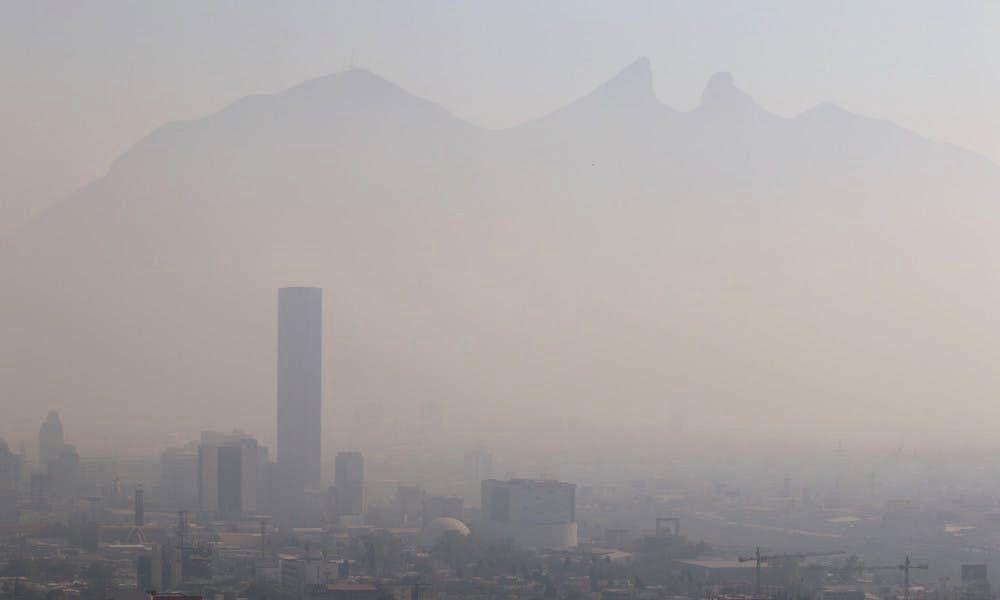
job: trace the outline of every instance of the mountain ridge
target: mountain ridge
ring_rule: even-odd
[[[699,105],[687,111],[678,110],[660,101],[654,92],[652,67],[648,57],[640,57],[583,96],[541,116],[504,129],[491,130],[458,117],[437,103],[413,94],[370,70],[357,68],[317,77],[275,92],[243,97],[204,117],[165,123],[137,141],[113,161],[108,171],[109,176],[134,152],[162,137],[175,135],[197,125],[237,115],[246,109],[253,111],[268,107],[286,98],[325,99],[349,99],[359,104],[358,94],[363,93],[407,103],[414,108],[420,107],[439,118],[452,120],[464,127],[484,133],[515,131],[577,111],[594,109],[627,112],[633,109],[661,111],[666,118],[673,119],[708,113],[717,119],[721,114],[752,113],[777,120],[797,122],[810,121],[816,118],[838,119],[841,127],[845,121],[860,119],[890,127],[939,146],[952,148],[994,165],[990,158],[956,145],[939,142],[889,120],[866,117],[829,102],[822,102],[791,117],[783,117],[764,108],[754,101],[751,95],[736,86],[734,76],[728,72],[715,72],[706,82]]]
[[[473,125],[369,72],[354,71],[318,78],[278,93],[248,97],[201,119],[167,124],[126,152],[108,173],[4,240],[0,269],[7,285],[0,299],[0,394],[25,407],[43,401],[76,421],[136,413],[166,431],[184,430],[188,413],[202,415],[205,426],[270,432],[273,408],[274,288],[306,280],[327,288],[328,401],[338,412],[380,397],[406,415],[410,401],[440,400],[461,421],[503,430],[520,408],[533,416],[564,399],[600,423],[609,397],[621,411],[644,415],[667,399],[695,398],[704,423],[741,432],[768,423],[730,398],[751,396],[789,409],[799,397],[857,397],[872,402],[888,389],[882,364],[926,385],[905,388],[920,401],[954,386],[970,386],[956,357],[920,340],[943,340],[939,347],[972,346],[988,365],[1000,347],[978,324],[1000,299],[989,262],[1000,227],[991,206],[1000,182],[996,165],[944,148],[907,130],[824,105],[788,119],[768,112],[724,74],[710,77],[702,107],[678,112],[656,99],[648,60],[639,59],[585,96],[539,119],[498,132]],[[99,398],[107,412],[91,415],[73,407]],[[922,360],[935,362],[938,380],[926,382]],[[917,349],[901,353],[893,339]],[[331,430],[344,424],[328,415]],[[967,393],[986,394],[986,383]]]

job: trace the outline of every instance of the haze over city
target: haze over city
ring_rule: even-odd
[[[1000,6],[984,2],[559,2],[77,3],[11,2],[0,9],[0,64],[7,76],[0,114],[0,441],[0,592],[41,596],[106,600],[156,590],[229,600],[325,600],[398,597],[427,585],[436,598],[761,598],[989,600],[1000,490],[996,461],[1000,362],[998,250],[1000,246]],[[915,590],[911,568],[939,581]],[[903,579],[860,575],[895,569]]]
[[[991,439],[997,341],[987,326],[996,292],[992,261],[995,180],[992,97],[997,84],[987,73],[990,5],[911,7],[904,19],[888,7],[680,6],[491,8],[333,4],[286,10],[255,5],[47,7],[17,2],[9,8],[6,62],[14,66],[4,147],[10,171],[4,249],[4,396],[17,408],[2,434],[16,441],[37,417],[23,409],[39,404],[59,408],[92,437],[88,445],[153,452],[148,442],[198,430],[186,412],[197,407],[205,425],[241,427],[271,437],[275,287],[313,283],[328,289],[327,432],[373,402],[390,413],[432,402],[446,408],[455,429],[485,440],[499,417],[505,429],[578,423],[722,430],[805,436],[829,446],[858,434],[870,439]],[[822,32],[793,57],[774,55],[809,31]],[[250,43],[251,31],[294,38],[284,45]],[[922,33],[930,26],[952,43],[927,47]],[[203,42],[207,59],[194,61],[185,35]],[[882,47],[889,31],[893,48],[859,57],[859,46]],[[501,51],[519,30],[531,40]],[[46,185],[70,192],[66,199],[45,195]]]

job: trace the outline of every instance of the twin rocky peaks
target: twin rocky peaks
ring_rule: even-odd
[[[660,102],[655,93],[650,59],[641,57],[626,67],[617,74],[585,96],[570,104],[574,106],[600,105],[604,109],[612,108],[633,109],[642,106],[668,108]],[[332,94],[362,95],[385,98],[410,96],[403,89],[368,70],[356,68],[351,70],[315,79],[289,89],[283,95]],[[696,110],[710,112],[764,110],[756,104],[750,95],[737,87],[731,73],[720,72],[711,76],[702,95],[701,103]]]
[[[653,87],[653,79],[650,61],[647,57],[641,57],[620,72],[610,80],[593,91],[588,97],[600,97],[619,100],[632,106],[651,103],[659,103]],[[750,95],[738,88],[731,73],[719,71],[710,78],[703,93],[698,110],[720,111],[733,110],[740,110],[751,107],[758,108]]]

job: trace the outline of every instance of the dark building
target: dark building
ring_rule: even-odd
[[[241,513],[242,505],[242,448],[237,446],[224,446],[218,448],[218,508],[221,515],[237,515]]]
[[[137,557],[136,562],[136,572],[137,588],[141,591],[148,591],[154,589],[153,578],[153,556],[145,554]]]
[[[251,436],[242,433],[222,434],[214,432],[203,432],[198,461],[199,484],[198,488],[199,504],[202,513],[224,519],[238,518],[257,511],[258,485],[257,479],[260,453],[256,440]]]
[[[49,491],[54,499],[71,500],[77,497],[80,469],[80,458],[74,446],[64,445],[56,458],[50,460],[48,464],[48,473]]]
[[[49,478],[47,474],[39,472],[33,472],[30,477],[30,500],[32,509],[37,511],[44,512],[50,509],[50,501]]]
[[[321,423],[322,419],[321,378],[322,348],[322,289],[307,287],[279,288],[278,297],[277,423],[277,470],[280,510],[282,516],[299,513],[303,503],[305,489],[319,489],[321,482]]]
[[[64,437],[63,428],[57,411],[50,411],[42,425],[39,432],[39,464],[44,470],[51,460],[57,459],[64,445]]]
[[[988,570],[986,564],[962,564],[961,569],[962,593],[963,600],[988,600],[993,598],[991,587],[988,577]]]
[[[0,524],[17,523],[19,516],[17,496],[21,473],[21,456],[10,451],[5,441],[0,438]]]

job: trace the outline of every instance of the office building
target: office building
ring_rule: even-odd
[[[257,509],[258,513],[271,514],[275,508],[274,500],[275,491],[274,472],[274,464],[270,458],[270,452],[268,448],[264,446],[258,446],[257,475]]]
[[[481,482],[494,477],[494,459],[493,455],[481,447],[467,452],[464,457],[464,469],[463,476],[464,482],[463,493],[465,497],[470,499],[471,504],[475,506],[481,506]]]
[[[48,487],[52,498],[58,500],[72,500],[77,497],[79,488],[80,464],[80,457],[73,445],[63,445],[56,457],[49,460],[48,465]]]
[[[19,515],[17,497],[21,474],[22,463],[21,456],[10,451],[6,442],[0,438],[0,524],[18,523]]]
[[[176,509],[193,509],[199,506],[198,490],[199,482],[199,474],[198,470],[199,456],[197,444],[193,443],[180,448],[167,448],[162,452],[160,466],[160,494],[163,504]]]
[[[63,428],[57,411],[50,411],[42,425],[39,432],[39,459],[38,463],[41,469],[45,470],[49,462],[59,457],[59,455],[64,445],[64,439]]]
[[[80,487],[79,492],[82,497],[100,498],[109,505],[113,504],[115,497],[115,488],[117,483],[114,459],[107,457],[81,457],[79,479]]]
[[[475,530],[485,539],[509,539],[520,546],[543,549],[561,549],[575,547],[577,543],[577,525],[575,519],[575,485],[551,480],[512,479],[507,481],[489,480],[482,481],[482,519]]]
[[[198,495],[200,512],[225,519],[234,519],[256,512],[258,491],[257,476],[259,451],[256,439],[243,433],[223,434],[212,432],[203,432],[198,456]]]
[[[335,461],[335,482],[334,486],[336,501],[336,511],[338,516],[355,515],[361,515],[365,513],[364,459],[361,452],[338,452]]]
[[[32,509],[39,512],[45,512],[51,509],[51,500],[48,474],[40,472],[32,472],[30,476],[29,493],[30,491],[30,504]]]
[[[322,289],[306,287],[287,287],[278,290],[277,407],[277,470],[280,510],[285,516],[300,512],[305,489],[321,489],[321,424],[322,420],[321,375],[322,353]]]

